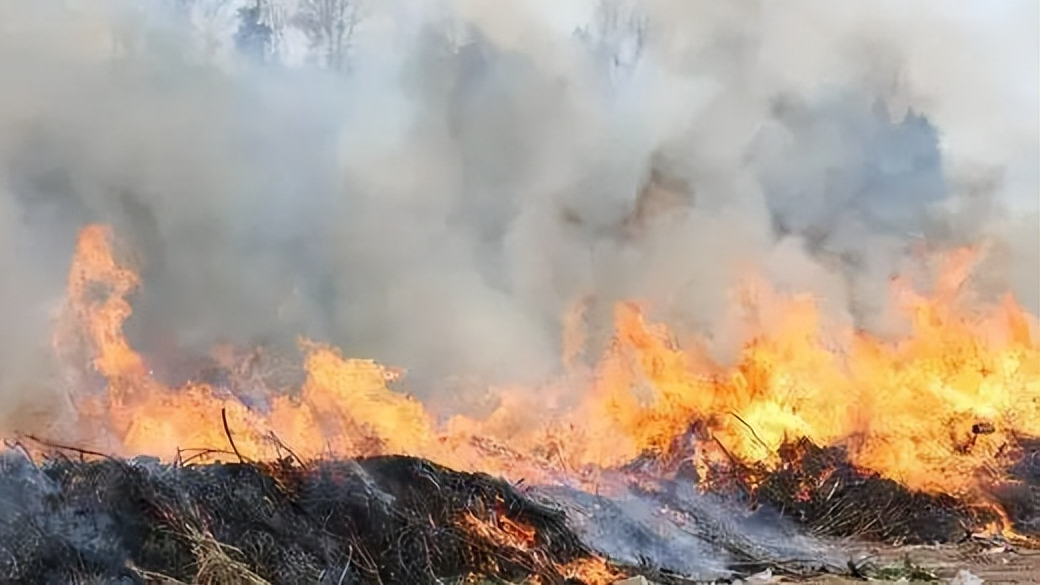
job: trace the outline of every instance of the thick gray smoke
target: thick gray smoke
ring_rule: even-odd
[[[754,266],[782,287],[819,294],[831,316],[884,332],[887,278],[905,267],[914,248],[986,241],[995,251],[986,273],[989,292],[1011,291],[1035,312],[1038,298],[1038,10],[1036,2],[791,2],[652,0],[624,4],[389,0],[365,4],[350,44],[348,71],[327,72],[292,57],[291,34],[280,44],[284,65],[259,65],[236,54],[220,26],[200,32],[161,1],[143,3],[0,0],[0,377],[10,401],[37,395],[53,310],[59,305],[77,229],[87,222],[112,223],[141,259],[143,282],[129,331],[144,351],[204,350],[217,339],[285,341],[303,335],[340,344],[346,352],[408,367],[420,381],[463,372],[494,380],[524,381],[548,374],[559,363],[559,317],[579,296],[594,295],[590,319],[603,330],[612,298],[649,299],[657,316],[707,334],[724,359],[741,339],[728,320],[727,290]]]

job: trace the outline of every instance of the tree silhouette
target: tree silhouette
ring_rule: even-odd
[[[356,0],[301,0],[293,22],[305,33],[310,41],[312,49],[318,51],[321,65],[328,70],[343,72],[347,70],[349,63],[348,57],[351,46],[351,39],[360,18],[359,7]]]

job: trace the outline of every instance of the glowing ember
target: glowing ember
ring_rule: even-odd
[[[459,523],[463,528],[473,534],[506,547],[527,551],[536,547],[537,532],[534,527],[521,524],[503,516],[498,516],[486,521],[467,513]],[[614,583],[624,576],[612,568],[600,557],[577,559],[557,568],[562,576],[593,585]]]
[[[150,454],[173,460],[185,449],[231,450],[221,416],[225,417],[239,455],[256,459],[280,457],[286,447],[302,458],[397,453],[426,457],[452,467],[531,479],[557,472],[576,477],[579,468],[620,466],[647,452],[663,456],[675,448],[675,440],[698,424],[696,463],[700,469],[724,456],[767,466],[779,464],[778,449],[787,440],[805,438],[818,445],[845,445],[852,463],[921,491],[971,497],[978,492],[978,479],[1006,443],[1040,428],[1040,349],[1030,329],[1032,318],[1010,296],[993,305],[965,297],[964,286],[977,254],[968,249],[949,256],[933,293],[922,297],[904,281],[894,280],[891,292],[910,322],[910,332],[894,343],[826,323],[814,298],[781,295],[759,282],[750,281],[740,296],[750,315],[748,325],[757,332],[731,367],[713,362],[701,347],[677,347],[665,326],[648,322],[637,303],[617,305],[614,342],[589,377],[577,371],[557,384],[557,395],[572,386],[585,388],[577,407],[549,416],[527,401],[525,389],[500,389],[501,406],[482,420],[458,416],[440,426],[421,403],[388,387],[399,374],[371,361],[343,358],[336,349],[304,341],[306,381],[297,395],[273,396],[268,413],[255,412],[236,399],[202,383],[167,389],[153,377],[123,335],[122,324],[132,312],[126,296],[139,284],[135,273],[114,259],[110,230],[94,225],[82,231],[68,282],[68,311],[55,339],[66,361],[78,350],[90,355],[92,368],[109,382],[104,396],[81,398],[82,425],[74,438],[81,443],[97,442],[96,424],[111,431],[118,444],[97,446],[123,455]],[[579,310],[566,321],[566,361],[573,365],[582,343]],[[852,340],[838,347],[828,341],[834,334]],[[488,444],[509,446],[499,458]]]

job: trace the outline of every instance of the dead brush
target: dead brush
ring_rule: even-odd
[[[180,533],[190,544],[192,553],[196,560],[196,576],[194,581],[195,585],[271,585],[268,581],[257,575],[245,564],[232,558],[228,553],[242,554],[237,548],[220,542],[207,530],[198,528],[193,522],[185,522]]]

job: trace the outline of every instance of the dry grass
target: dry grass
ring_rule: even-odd
[[[217,541],[209,531],[200,529],[191,523],[185,523],[183,536],[189,540],[192,551],[196,559],[197,574],[195,580],[196,585],[271,585],[268,581],[255,574],[247,565],[232,558],[228,553],[240,553],[235,548]]]

